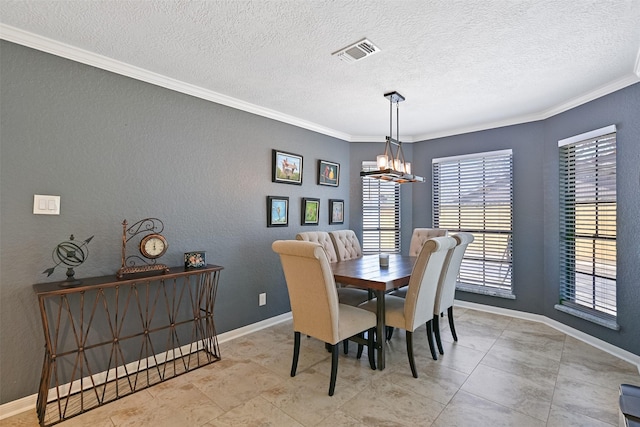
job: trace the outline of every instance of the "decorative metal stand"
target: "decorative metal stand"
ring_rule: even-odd
[[[67,266],[67,279],[59,284],[64,287],[80,285],[82,282],[75,279],[75,274],[74,267],[77,267],[84,263],[88,257],[88,243],[92,240],[94,236],[89,237],[79,245],[74,242],[74,235],[72,234],[69,239],[69,241],[62,242],[56,246],[52,254],[52,257],[55,264],[52,268],[46,269],[43,273],[47,273],[47,277],[52,275],[56,267],[62,264],[63,265]]]
[[[154,233],[161,233],[164,229],[164,225],[162,221],[156,218],[146,218],[135,223],[127,228],[128,223],[125,219],[122,224],[122,261],[121,266],[116,275],[118,279],[122,279],[127,274],[151,272],[156,271],[168,273],[169,269],[168,265],[156,263],[155,259],[149,260],[137,255],[126,256],[126,247],[128,242],[133,238]]]
[[[45,354],[36,408],[41,427],[56,424],[112,401],[121,398],[221,359],[214,322],[214,305],[221,266],[208,265],[203,268],[185,271],[184,266],[177,267],[164,274],[118,280],[113,276],[86,278],[81,286],[61,289],[57,282],[33,285],[38,298],[45,339]]]

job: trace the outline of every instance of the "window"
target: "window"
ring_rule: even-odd
[[[446,229],[452,232],[471,232],[474,236],[474,242],[468,246],[460,270],[458,288],[470,291],[513,298],[512,289],[512,214],[513,210],[512,157],[512,150],[504,150],[461,156],[433,159],[433,227]]]
[[[615,321],[616,311],[616,212],[617,208],[616,189],[616,132],[615,125],[559,141],[560,187],[560,303],[606,321]]]
[[[376,253],[381,252],[400,253],[400,185],[376,179],[362,178],[362,187],[363,201],[362,205],[363,225],[363,238],[362,245],[363,253]],[[362,161],[363,170],[370,170],[377,169],[376,161]]]

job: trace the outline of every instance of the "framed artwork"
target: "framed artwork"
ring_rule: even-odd
[[[320,200],[316,198],[302,198],[301,221],[301,225],[319,225],[319,212]]]
[[[332,162],[324,160],[318,160],[318,185],[324,185],[338,187],[339,183],[340,167],[339,163]]]
[[[203,268],[206,264],[206,253],[203,251],[196,251],[184,253],[184,258],[185,268]]]
[[[288,219],[289,197],[283,196],[267,196],[267,227],[288,227]]]
[[[334,199],[329,199],[329,224],[344,224],[344,200]]]
[[[272,182],[283,183],[297,185],[302,185],[303,167],[303,156],[273,149],[272,152]]]

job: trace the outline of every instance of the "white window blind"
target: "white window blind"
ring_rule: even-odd
[[[512,279],[512,219],[513,207],[512,150],[500,151],[437,159],[433,159],[433,226],[454,232],[471,232],[474,236],[474,242],[468,246],[460,269],[459,282],[477,289],[492,292],[505,292],[511,295]]]
[[[616,139],[615,126],[601,129],[581,136],[586,139],[575,142],[580,136],[559,142],[560,172],[560,296],[561,304],[582,310],[601,318],[610,319],[616,316],[616,212],[617,208],[616,187]],[[593,136],[594,132],[602,135]]]
[[[376,253],[381,252],[400,253],[400,190],[399,185],[380,180],[362,177],[362,194],[363,236],[362,245],[363,253]],[[377,169],[376,161],[362,161],[363,170],[372,170]]]

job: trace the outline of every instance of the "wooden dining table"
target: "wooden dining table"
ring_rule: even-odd
[[[379,261],[379,255],[366,255],[360,258],[332,263],[331,265],[336,283],[353,286],[373,291],[377,299],[376,309],[377,321],[376,345],[378,363],[377,364],[379,370],[385,369],[385,307],[384,294],[388,291],[408,285],[411,274],[416,257],[405,256],[394,254],[389,254],[389,266],[381,267]]]

